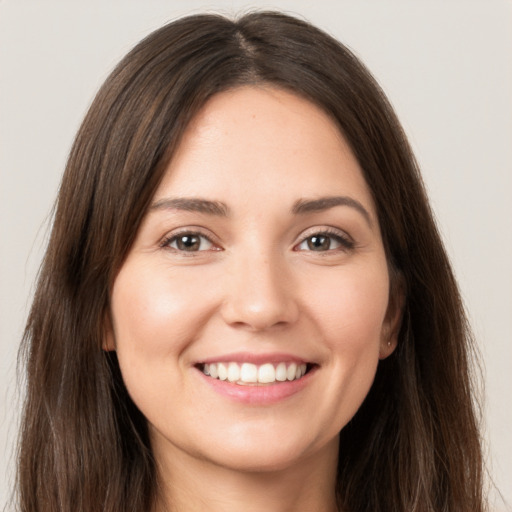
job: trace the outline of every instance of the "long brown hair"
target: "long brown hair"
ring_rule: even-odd
[[[76,137],[61,185],[50,242],[42,266],[21,352],[26,364],[27,389],[19,448],[18,486],[19,510],[26,512],[149,511],[157,492],[155,469],[145,419],[132,402],[124,387],[115,354],[102,351],[105,319],[109,308],[109,289],[133,241],[142,218],[189,121],[213,94],[240,85],[265,83],[292,91],[321,107],[334,119],[359,161],[375,201],[391,273],[392,300],[396,301],[398,288],[405,297],[398,347],[393,355],[380,363],[372,389],[357,414],[341,432],[337,490],[340,509],[352,512],[482,511],[482,461],[470,366],[472,343],[458,289],[430,210],[417,165],[396,116],[378,85],[357,58],[336,40],[305,22],[276,12],[253,12],[233,21],[217,15],[195,15],[170,23],[143,40],[116,67],[97,95]]]

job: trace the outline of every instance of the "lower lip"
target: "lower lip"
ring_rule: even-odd
[[[206,384],[210,386],[214,391],[235,401],[246,404],[261,405],[268,405],[276,403],[286,399],[300,392],[310,381],[316,368],[313,368],[301,378],[293,381],[277,382],[275,384],[257,385],[241,385],[230,382],[212,378],[206,375],[199,370],[198,372]]]

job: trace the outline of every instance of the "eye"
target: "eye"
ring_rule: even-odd
[[[324,232],[315,233],[304,239],[301,243],[297,245],[295,249],[299,251],[306,251],[325,252],[339,249],[346,250],[354,248],[354,242],[346,236],[339,233],[335,233],[328,231],[322,231]]]
[[[184,232],[174,235],[166,239],[162,245],[181,252],[193,252],[206,251],[215,249],[213,242],[206,236],[199,233],[191,232]]]

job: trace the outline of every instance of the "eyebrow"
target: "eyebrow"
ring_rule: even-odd
[[[371,228],[373,224],[371,216],[367,209],[358,201],[350,197],[344,196],[327,196],[316,199],[309,200],[307,199],[300,199],[294,203],[292,210],[293,214],[304,214],[314,212],[321,212],[337,206],[347,206],[355,209],[364,217]]]
[[[225,203],[198,198],[165,198],[155,202],[155,203],[150,206],[150,210],[174,209],[208,214],[218,216],[227,217],[229,213],[229,209]]]
[[[157,201],[150,206],[150,210],[179,210],[202,213],[210,215],[225,217],[229,216],[230,211],[228,206],[224,203],[219,201],[215,201],[199,198],[184,198],[164,198]],[[371,228],[374,224],[368,211],[359,201],[347,196],[328,196],[315,199],[300,199],[295,202],[292,208],[292,214],[299,215],[320,212],[330,209],[337,206],[347,206],[355,209],[364,217]]]

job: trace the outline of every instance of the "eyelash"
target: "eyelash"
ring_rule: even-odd
[[[356,245],[352,239],[344,233],[332,228],[327,228],[319,231],[315,231],[305,237],[297,244],[293,248],[294,251],[316,252],[333,254],[333,251],[349,251],[354,249]],[[210,250],[218,251],[222,249],[217,246],[210,237],[199,231],[188,230],[184,230],[178,233],[174,233],[162,240],[160,247],[169,249],[187,256],[193,256],[198,253]],[[205,241],[213,247],[201,250],[192,250],[180,249],[177,247],[171,247],[171,244],[179,240],[181,237],[196,237],[200,239],[200,246]],[[313,249],[300,249],[301,245],[307,242],[314,237],[324,237],[332,241],[333,240],[341,246],[339,247],[316,251]]]
[[[205,250],[189,251],[177,248],[170,247],[172,243],[179,240],[180,238],[189,237],[196,237],[200,239],[200,243],[205,240],[215,248],[209,250],[222,250],[217,247],[210,237],[199,231],[188,230],[184,230],[178,233],[174,233],[166,238],[161,242],[160,247],[163,248],[169,249],[184,255],[192,256],[199,252],[205,252]]]
[[[314,237],[324,237],[335,241],[340,244],[340,247],[332,249],[330,248],[324,251],[315,251],[311,249],[307,252],[315,252],[328,253],[332,254],[333,251],[349,251],[354,249],[356,245],[352,239],[347,235],[333,228],[327,228],[319,231],[315,231],[310,234],[302,239],[300,243],[295,245],[294,250],[300,251],[299,247],[303,244]]]

